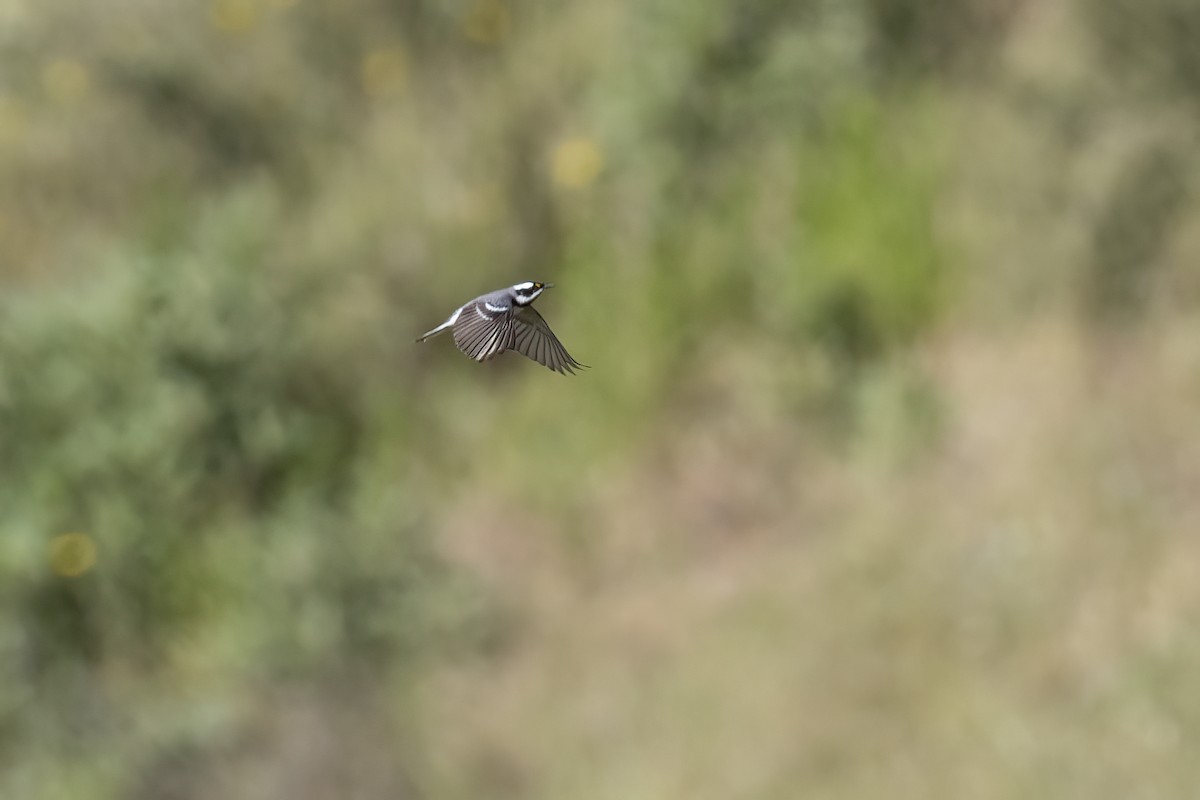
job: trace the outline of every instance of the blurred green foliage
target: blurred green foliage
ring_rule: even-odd
[[[165,3],[43,1],[0,8],[0,700],[0,796],[25,798],[454,797],[1131,796],[1185,796],[1195,769],[1173,765],[1171,745],[1196,734],[1194,680],[1171,665],[1194,647],[1191,593],[1169,573],[1146,650],[1091,620],[1189,552],[1171,538],[1196,511],[1173,487],[1196,457],[1172,428],[1187,416],[1123,392],[1059,327],[1082,305],[1093,334],[1118,318],[1135,368],[1178,388],[1153,402],[1195,397],[1186,319],[1195,293],[1197,127],[1193,4],[1088,0],[1051,10],[1018,0],[541,3],[531,0],[221,0]],[[470,296],[527,278],[558,283],[539,303],[570,350],[594,370],[568,382],[512,355],[480,367],[439,339],[418,347],[411,340]],[[1115,399],[1082,415],[1087,433],[1059,423],[1092,399],[1072,382],[1037,390],[1039,374],[1065,381],[1092,373]],[[1049,326],[988,349],[989,320],[1007,317]],[[1113,751],[1128,754],[1111,784],[1079,777]],[[1004,728],[975,752],[955,732]],[[1127,559],[1133,531],[1161,558]],[[1161,428],[1130,429],[1128,412],[1154,413]],[[1162,709],[1163,685],[1183,693],[1183,712]],[[1161,739],[1122,738],[1129,719]],[[1080,674],[1105,686],[1056,691]],[[1166,442],[1168,468],[1142,459]],[[1029,305],[1016,284],[1052,301]]]

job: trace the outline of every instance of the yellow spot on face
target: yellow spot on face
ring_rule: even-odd
[[[76,101],[87,93],[90,85],[90,76],[85,66],[76,60],[65,58],[58,58],[46,63],[42,71],[42,85],[47,95],[55,101],[65,103]]]
[[[407,64],[403,51],[397,48],[390,47],[373,51],[364,58],[361,68],[361,79],[364,91],[373,98],[396,94],[404,88],[407,77]]]
[[[552,162],[552,170],[554,181],[561,186],[569,188],[581,188],[593,182],[603,168],[603,155],[595,143],[584,136],[563,140],[554,150]]]
[[[56,537],[50,542],[49,555],[51,567],[56,574],[66,577],[78,577],[90,571],[95,565],[97,558],[97,551],[94,540],[85,533],[66,533]]]
[[[218,30],[224,33],[234,35],[246,33],[258,25],[259,17],[259,11],[255,0],[213,0],[210,9],[210,23]]]
[[[476,0],[463,19],[463,33],[471,40],[481,44],[495,44],[507,36],[511,21],[509,11],[503,0]]]

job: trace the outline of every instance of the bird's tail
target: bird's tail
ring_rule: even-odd
[[[452,321],[448,321],[423,334],[423,335],[416,340],[417,343],[423,342],[428,339],[439,334],[452,326],[453,322]]]

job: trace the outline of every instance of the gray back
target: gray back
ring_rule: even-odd
[[[515,300],[511,288],[504,288],[487,293],[476,298],[473,302],[486,302],[496,307],[501,307],[510,308],[515,304]]]

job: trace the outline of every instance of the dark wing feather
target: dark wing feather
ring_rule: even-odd
[[[454,340],[459,349],[471,358],[481,362],[490,359],[503,352],[507,348],[511,338],[512,318],[511,313],[507,310],[496,312],[489,309],[482,301],[471,303],[462,309],[453,327]]]
[[[511,338],[508,347],[554,371],[566,374],[587,366],[576,361],[567,351],[554,334],[545,320],[532,306],[527,306],[513,316]]]

